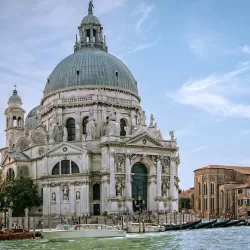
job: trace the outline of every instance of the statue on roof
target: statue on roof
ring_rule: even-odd
[[[91,0],[89,1],[88,14],[93,14],[93,10],[94,6],[93,4],[93,0]]]

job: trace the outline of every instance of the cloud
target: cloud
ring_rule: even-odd
[[[198,146],[200,147],[193,148],[191,151],[191,153],[196,153],[204,150],[208,148],[208,146]]]
[[[210,113],[214,115],[222,116],[241,117],[250,118],[250,105],[240,102],[240,100],[236,101],[236,96],[239,97],[243,95],[250,94],[249,87],[244,86],[244,76],[250,72],[250,65],[246,64],[241,66],[239,66],[231,71],[223,74],[218,74],[214,73],[202,79],[196,80],[189,80],[182,85],[177,91],[173,92],[168,92],[167,96],[171,98],[178,103],[195,107]]]
[[[250,54],[250,46],[248,45],[246,45],[242,47],[241,46],[241,50],[243,53]]]
[[[244,129],[246,130],[241,130],[240,133],[240,135],[243,135],[241,136],[245,135],[249,135],[250,133],[250,129]]]
[[[148,5],[144,2],[140,4],[136,9],[134,13],[135,15],[140,16],[140,17],[136,25],[136,30],[137,32],[141,32],[141,28],[146,19],[150,14],[153,10],[154,9],[154,5]]]
[[[121,58],[127,55],[135,53],[139,51],[144,50],[156,45],[156,44],[160,42],[161,38],[159,37],[157,40],[151,43],[143,44],[137,44],[133,50],[132,48],[132,50],[125,53],[120,56],[119,57]]]

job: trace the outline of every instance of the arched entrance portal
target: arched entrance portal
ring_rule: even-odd
[[[131,171],[132,177],[132,190],[133,206],[133,210],[135,211],[142,210],[146,210],[147,206],[147,171],[146,167],[142,164],[141,163],[137,163],[132,167]]]

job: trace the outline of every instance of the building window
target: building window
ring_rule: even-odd
[[[100,200],[100,185],[98,184],[94,184],[93,187],[93,200]]]
[[[210,183],[210,195],[214,195],[214,183],[212,183],[214,182]]]
[[[72,118],[71,118],[67,120],[66,125],[67,130],[68,134],[68,141],[74,141],[75,139],[75,120]]]
[[[204,186],[204,196],[208,195],[207,194],[207,183],[205,181]]]
[[[214,197],[211,197],[210,200],[210,209],[212,213],[214,210]]]
[[[247,195],[250,195],[250,188],[248,188],[247,191]]]
[[[242,194],[243,190],[242,192],[242,189],[238,189],[238,194]]]
[[[242,206],[243,204],[243,199],[239,199],[238,202],[238,206]]]
[[[74,162],[69,160],[64,160],[60,162],[59,162],[53,167],[52,171],[52,175],[62,175],[73,174],[80,173],[78,165]]]
[[[198,195],[202,195],[201,194],[200,181],[198,184]]]
[[[225,192],[221,191],[220,196],[220,204],[221,202],[220,207],[222,209],[224,209],[224,193]]]
[[[11,168],[9,170],[8,168],[7,175],[7,180],[10,181],[14,180],[15,176],[14,170]]]
[[[207,197],[204,197],[204,210],[207,210]]]
[[[230,210],[230,193],[228,190],[226,193],[226,209],[229,210]]]
[[[125,129],[126,125],[126,121],[123,119],[121,119],[120,122],[120,136],[126,136],[126,130]]]
[[[250,199],[246,199],[246,205],[250,205]]]
[[[82,124],[83,134],[86,135],[87,133],[87,129],[88,117],[85,117],[83,120]]]

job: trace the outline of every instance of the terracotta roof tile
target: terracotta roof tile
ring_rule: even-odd
[[[192,194],[193,194],[194,188],[189,188],[191,189],[186,190],[181,193],[179,193],[179,198],[191,198]]]
[[[231,169],[235,171],[239,172],[243,174],[250,174],[250,167],[242,166],[233,166],[217,165],[208,165],[208,166],[194,170],[194,172],[199,170],[208,169]]]

